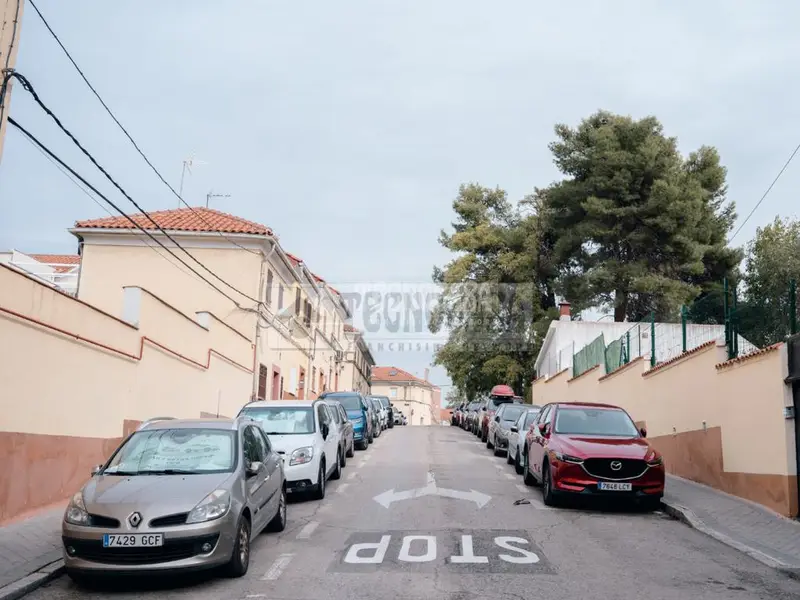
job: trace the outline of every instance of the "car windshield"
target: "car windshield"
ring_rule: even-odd
[[[388,399],[389,398],[380,398],[380,401],[384,408],[388,408],[390,407],[390,403]]]
[[[555,434],[635,437],[640,436],[637,428],[627,413],[619,409],[570,407],[570,408],[559,407],[555,421]]]
[[[524,423],[524,428],[527,429],[532,425],[538,416],[541,410],[537,409],[535,410],[529,410],[526,416]]]
[[[525,410],[526,410],[524,406],[509,406],[504,409],[501,416],[502,421],[516,422]]]
[[[357,394],[329,394],[325,397],[330,400],[335,400],[341,403],[347,411],[360,411],[362,408],[360,399]]]
[[[494,411],[502,404],[514,402],[512,397],[506,397],[498,396],[496,397],[491,397],[487,404],[487,410]]]
[[[103,471],[103,475],[122,475],[126,476],[168,474],[199,474],[232,472],[235,465],[235,432],[230,430],[194,428],[165,429],[145,430],[134,433],[112,458],[108,465]]]
[[[315,431],[313,412],[310,406],[295,407],[291,406],[277,406],[273,407],[261,407],[245,408],[241,413],[257,421],[265,432],[269,435],[300,434],[309,434]]]

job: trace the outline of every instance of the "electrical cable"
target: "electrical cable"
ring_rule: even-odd
[[[27,0],[31,5],[48,31],[55,40],[85,83],[112,119],[128,139],[142,158],[161,181],[182,204],[209,227],[214,226],[204,218],[202,214],[189,205],[157,169],[115,115],[91,83],[50,25],[36,5],[32,0]],[[254,254],[259,254],[259,251],[244,247],[218,230],[216,233],[235,246]]]
[[[788,159],[772,182],[762,196],[748,215],[728,240],[729,245],[757,210],[789,165],[800,150],[800,143],[794,150]]]
[[[245,293],[226,281],[206,266],[183,247],[165,230],[124,190],[84,147],[76,137],[63,125],[59,119],[44,103],[39,97],[29,80],[20,73],[15,72],[6,75],[6,79],[15,78],[20,82],[23,88],[31,94],[35,101],[51,118],[57,125],[108,180],[130,202],[135,206],[144,217],[170,241],[181,250],[198,265],[219,281],[237,293],[258,305],[263,303]],[[127,214],[123,212],[128,219],[134,222]]]
[[[232,302],[238,308],[242,308],[236,300],[216,286],[210,281],[204,277],[190,265],[144,228],[90,183],[55,154],[31,133],[11,117],[9,117],[8,122],[22,132],[26,137],[68,171],[94,193],[108,204],[135,227],[155,242],[211,287]]]

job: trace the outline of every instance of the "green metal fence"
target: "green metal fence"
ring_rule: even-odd
[[[763,348],[784,341],[789,337],[798,333],[798,322],[800,318],[798,311],[796,280],[789,280],[784,289],[768,291],[762,290],[754,290],[749,294],[740,292],[735,285],[725,284],[725,339],[730,359],[745,355],[759,348]]]
[[[595,366],[605,364],[605,356],[606,348],[603,333],[585,346],[579,351],[573,355],[572,376],[576,377],[584,373]]]

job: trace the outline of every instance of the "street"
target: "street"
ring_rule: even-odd
[[[525,488],[503,457],[495,458],[472,435],[453,427],[396,427],[349,461],[341,480],[331,483],[324,501],[298,501],[289,505],[289,525],[281,535],[263,534],[254,542],[250,570],[244,578],[234,580],[207,576],[118,582],[92,590],[79,589],[64,576],[28,595],[29,600],[52,600],[86,598],[188,598],[199,600],[263,598],[295,600],[329,598],[337,600],[371,598],[571,598],[641,597],[650,599],[721,598],[800,598],[800,581],[792,580],[660,513],[544,508],[537,488]],[[523,497],[531,503],[515,505]]]

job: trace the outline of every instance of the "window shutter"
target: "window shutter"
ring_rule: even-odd
[[[301,311],[301,291],[299,288],[296,291],[295,306],[295,313],[298,317],[299,316]]]
[[[267,279],[266,300],[268,305],[271,305],[272,301],[273,276],[272,270],[268,270]]]
[[[297,368],[291,368],[290,372],[288,392],[292,394],[296,395],[298,390],[298,372]]]

